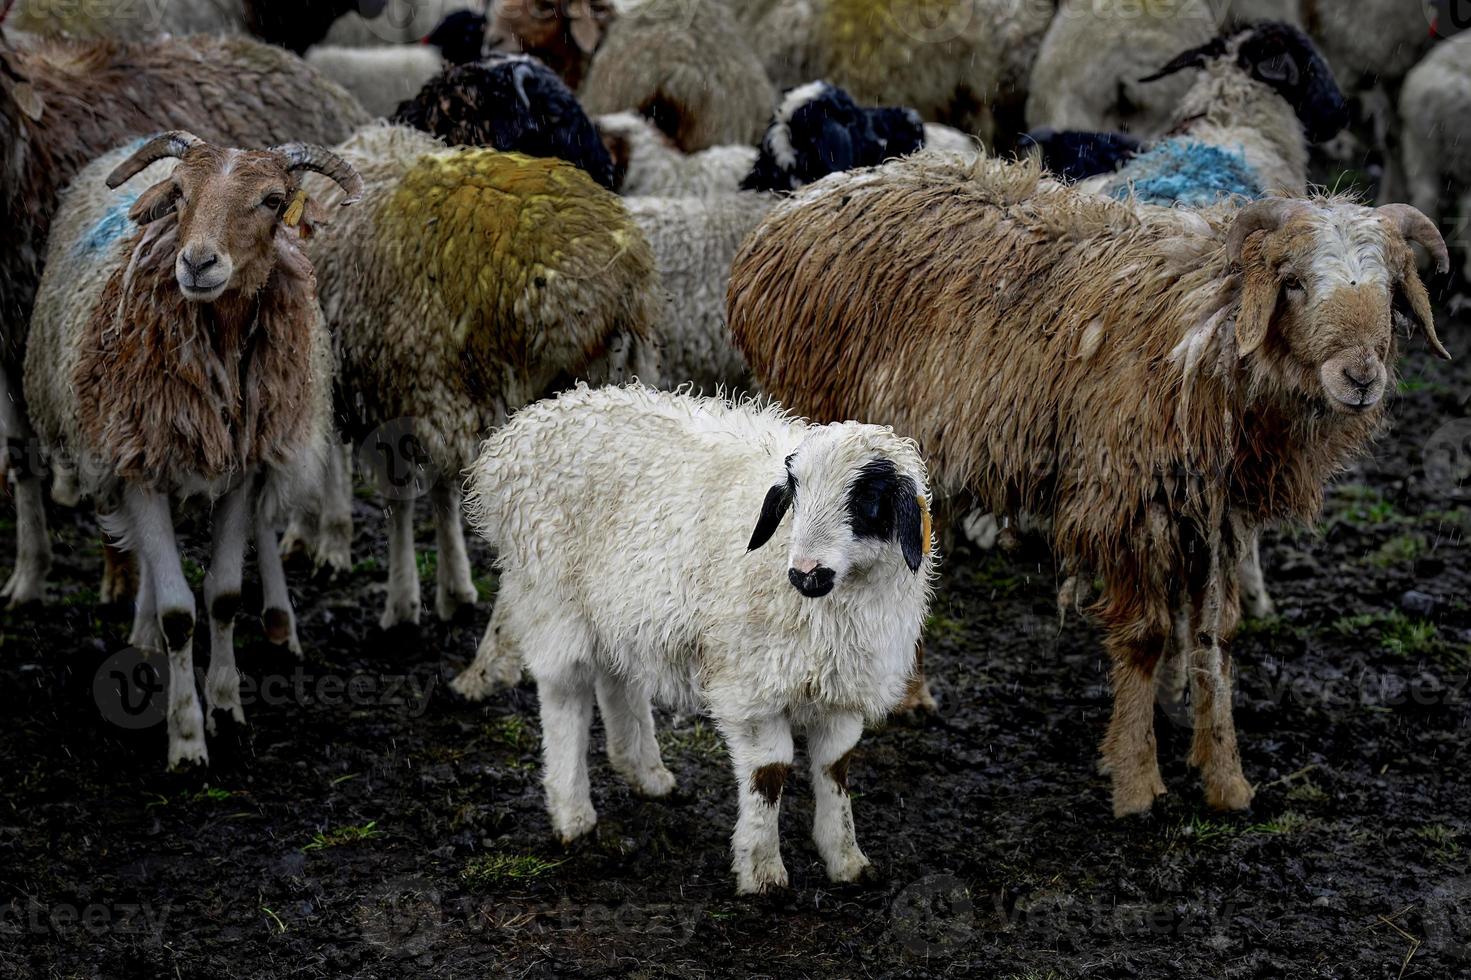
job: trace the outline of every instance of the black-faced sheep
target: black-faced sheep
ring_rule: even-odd
[[[722,0],[645,0],[613,21],[578,93],[587,111],[596,115],[632,110],[647,116],[684,151],[692,152],[719,145],[756,143],[769,118],[777,96],[759,60]]]
[[[1180,614],[1187,616],[1196,729],[1190,759],[1201,770],[1209,804],[1232,809],[1247,806],[1254,792],[1241,771],[1230,707],[1230,642],[1239,616],[1235,571],[1242,541],[1270,521],[1312,520],[1321,506],[1323,483],[1365,446],[1383,420],[1396,352],[1395,328],[1418,327],[1443,357],[1411,242],[1422,244],[1446,267],[1445,245],[1431,222],[1407,206],[1367,209],[1340,198],[1257,201],[1241,209],[1172,209],[1110,201],[1043,179],[1035,166],[986,161],[972,167],[922,156],[827,179],[784,202],[748,240],[731,273],[730,326],[763,388],[811,419],[882,418],[920,443],[943,489],[972,491],[993,513],[1030,513],[1049,518],[1059,559],[1102,576],[1105,592],[1093,607],[1113,661],[1114,714],[1103,749],[1118,816],[1147,810],[1163,791],[1153,737],[1154,677]]]
[[[614,188],[614,164],[600,135],[570,90],[554,72],[531,56],[494,54],[482,62],[453,67],[427,83],[417,95],[400,105],[392,120],[432,134],[450,145],[475,146],[517,151],[531,156],[559,158],[580,167],[606,188]]]
[[[652,332],[658,309],[654,256],[619,200],[570,163],[478,148],[450,148],[411,128],[388,125],[367,127],[337,149],[367,181],[363,201],[308,246],[320,281],[319,295],[338,350],[338,411],[349,440],[363,447],[390,507],[389,586],[382,626],[419,621],[420,599],[412,520],[414,498],[427,489],[434,504],[438,536],[436,611],[445,619],[477,598],[464,548],[457,475],[474,459],[479,440],[517,408],[576,378],[656,377],[658,367]]]
[[[1058,131],[1044,127],[1026,134],[1019,142],[1019,149],[1024,155],[1035,150],[1045,171],[1071,183],[1101,174],[1111,174],[1142,150],[1144,143],[1126,134],[1069,130]]]
[[[89,160],[129,139],[156,132],[164,125],[182,126],[222,145],[271,145],[299,137],[317,143],[338,141],[369,118],[352,97],[284,51],[244,38],[167,39],[145,44],[41,41],[19,52],[0,35],[0,215],[0,380],[0,401],[7,403],[4,423],[19,512],[17,564],[4,593],[13,604],[42,598],[50,554],[41,502],[43,493],[31,447],[20,376],[32,306],[40,278],[50,222],[60,190]]]
[[[1146,84],[1195,68],[1201,73],[1175,110],[1169,137],[1136,156],[1114,175],[1088,188],[1120,197],[1131,195],[1148,203],[1202,205],[1235,195],[1256,198],[1266,193],[1297,195],[1307,192],[1307,143],[1321,143],[1337,135],[1349,121],[1348,107],[1328,65],[1305,32],[1282,22],[1265,22],[1216,38],[1207,44],[1179,54],[1157,72],[1140,80]]]
[[[470,507],[477,526],[496,549],[501,585],[493,619],[475,663],[455,684],[471,690],[520,672],[523,660],[536,680],[541,709],[547,802],[555,832],[566,842],[590,832],[596,823],[586,766],[593,704],[601,709],[611,763],[639,794],[658,797],[676,784],[659,756],[650,699],[705,706],[730,748],[739,796],[731,859],[739,891],[755,894],[788,885],[777,828],[780,798],[793,764],[793,729],[805,731],[815,802],[813,837],[832,881],[854,882],[871,867],[856,841],[847,783],[849,759],[866,722],[884,718],[904,692],[928,602],[933,572],[925,470],[915,445],[884,427],[854,423],[812,426],[767,407],[633,388],[577,389],[523,410],[487,440],[472,471]]]
[[[743,190],[790,191],[819,179],[827,174],[875,164],[917,151],[925,146],[925,129],[916,112],[906,108],[866,108],[858,106],[846,91],[823,81],[814,81],[785,93],[761,141],[759,155],[749,175],[740,183]]]
[[[211,664],[205,684],[211,731],[216,710],[244,722],[231,633],[239,604],[246,539],[254,529],[267,599],[266,633],[279,642],[294,642],[294,623],[279,566],[272,520],[298,484],[312,480],[330,426],[330,342],[317,304],[313,271],[295,239],[309,232],[321,213],[298,184],[300,170],[321,171],[343,186],[349,204],[362,187],[352,168],[322,148],[294,143],[260,151],[221,148],[177,130],[101,158],[79,175],[59,212],[26,360],[26,394],[44,441],[72,458],[83,490],[99,501],[109,535],[139,559],[140,578],[132,645],[167,653],[170,669],[168,724],[170,768],[208,760],[193,670],[195,598],[183,572],[172,519],[172,498],[203,496],[212,503],[213,550],[203,589],[210,622]],[[113,195],[103,188],[122,187],[154,162],[178,157],[177,167],[153,169],[154,184]]]

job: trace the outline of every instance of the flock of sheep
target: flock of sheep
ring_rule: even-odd
[[[453,687],[478,700],[531,672],[539,688],[549,813],[564,841],[594,828],[587,757],[594,703],[604,719],[609,763],[642,795],[673,790],[653,732],[652,700],[708,711],[729,745],[740,795],[732,865],[743,893],[785,885],[776,818],[798,731],[805,737],[815,797],[814,840],[836,882],[864,875],[845,778],[864,723],[927,701],[921,641],[943,522],[978,512],[1045,528],[1065,577],[1059,604],[1090,604],[1113,664],[1114,713],[1102,750],[1117,816],[1145,812],[1163,791],[1152,728],[1155,699],[1188,699],[1195,719],[1191,756],[1212,807],[1242,809],[1252,801],[1231,718],[1231,642],[1242,612],[1271,609],[1255,542],[1265,526],[1315,519],[1326,484],[1381,428],[1401,335],[1417,334],[1444,358],[1420,262],[1449,271],[1440,204],[1471,192],[1471,162],[1458,140],[1471,112],[1471,37],[1435,40],[1417,0],[1204,3],[1083,0],[503,0],[415,25],[390,24],[373,1],[173,0],[146,26],[61,0],[9,0],[0,6],[0,114],[5,222],[0,286],[7,477],[17,506],[17,564],[3,592],[13,604],[43,601],[51,560],[44,502],[93,505],[108,536],[103,599],[136,599],[131,644],[169,660],[168,766],[205,764],[217,717],[244,722],[232,635],[249,548],[261,577],[265,637],[300,653],[282,551],[349,568],[353,447],[387,431],[411,437],[414,494],[397,486],[401,457],[362,460],[386,495],[389,564],[383,628],[420,619],[412,496],[429,495],[437,534],[435,613],[446,620],[476,600],[461,511],[496,551],[500,593],[474,661]],[[211,654],[201,705],[192,668],[197,601],[183,571],[173,520],[182,507],[207,511],[213,542],[203,588]],[[1309,189],[1310,161],[1347,153],[1381,160],[1380,207]]]

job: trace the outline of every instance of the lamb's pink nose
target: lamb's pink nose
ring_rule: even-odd
[[[793,563],[792,567],[802,574],[807,575],[814,571],[820,565],[816,560],[804,559]]]

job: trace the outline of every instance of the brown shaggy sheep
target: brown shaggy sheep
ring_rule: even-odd
[[[1410,242],[1419,242],[1446,268],[1446,247],[1432,224],[1405,205],[1372,210],[1342,198],[1259,201],[1240,209],[1174,210],[1094,198],[1043,178],[1033,165],[984,161],[972,166],[921,156],[821,181],[781,206],[749,237],[734,266],[728,295],[730,326],[760,383],[786,406],[816,420],[858,419],[889,424],[920,441],[940,486],[970,490],[993,512],[1050,516],[1059,559],[1102,576],[1105,590],[1093,608],[1113,661],[1114,715],[1103,749],[1117,815],[1142,812],[1163,792],[1152,729],[1155,672],[1167,656],[1176,614],[1187,617],[1196,728],[1190,761],[1201,769],[1208,802],[1220,808],[1245,808],[1254,793],[1241,771],[1230,710],[1230,643],[1239,615],[1234,571],[1240,547],[1256,527],[1279,520],[1311,521],[1320,509],[1324,485],[1380,428],[1395,357],[1395,327],[1417,325],[1443,357]]]

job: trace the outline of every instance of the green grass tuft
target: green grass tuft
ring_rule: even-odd
[[[342,826],[314,834],[311,842],[301,848],[302,852],[325,849],[384,836],[383,832],[376,830],[376,821],[372,821],[360,826]]]
[[[535,880],[544,877],[556,868],[565,863],[565,860],[550,860],[534,855],[493,854],[471,859],[459,874],[460,882],[471,888],[480,889],[507,882]]]

